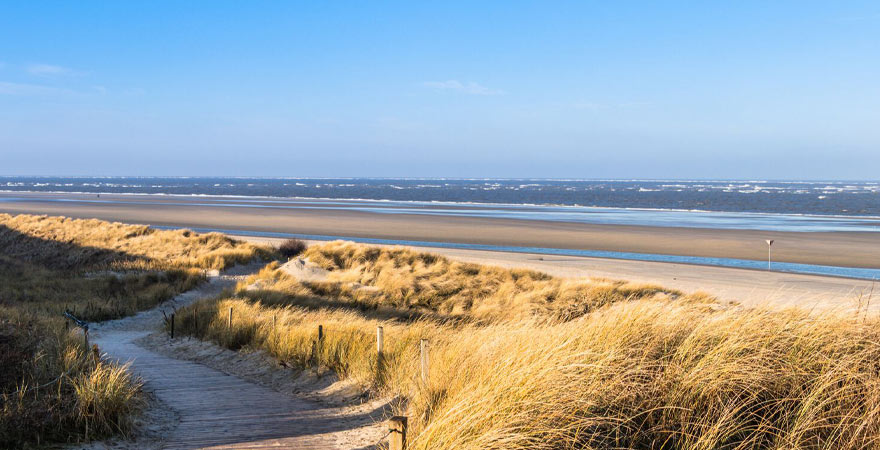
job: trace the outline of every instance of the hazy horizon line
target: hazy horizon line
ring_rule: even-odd
[[[107,179],[118,178],[139,178],[143,179],[160,178],[192,179],[199,178],[234,179],[294,180],[455,180],[459,181],[480,180],[514,180],[577,181],[652,181],[689,182],[712,181],[761,182],[847,182],[880,183],[880,179],[812,178],[738,178],[734,177],[714,178],[698,178],[694,177],[678,178],[654,178],[620,177],[585,178],[569,177],[507,177],[429,176],[420,177],[390,176],[265,176],[243,175],[10,175],[0,174],[0,178],[53,178],[86,179],[103,178]]]

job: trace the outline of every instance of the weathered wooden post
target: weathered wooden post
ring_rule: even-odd
[[[421,339],[420,344],[421,366],[421,378],[423,383],[427,385],[428,379],[428,372],[429,368],[428,355],[428,339]]]
[[[323,327],[324,326],[320,325],[318,327],[318,340],[319,344],[322,342],[323,338]]]
[[[378,326],[377,329],[377,354],[381,357],[383,353],[384,347],[384,330],[382,326]]]
[[[174,340],[175,330],[175,313],[172,313],[170,319],[170,338]]]
[[[405,450],[406,446],[407,417],[403,416],[394,416],[389,419],[389,450]]]
[[[231,330],[232,326],[232,316],[233,308],[230,306],[228,310],[228,316],[227,325],[230,330]]]
[[[384,330],[382,326],[378,326],[377,330],[377,381],[381,380],[382,376],[384,361]]]

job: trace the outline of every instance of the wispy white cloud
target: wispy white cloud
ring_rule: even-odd
[[[65,94],[74,94],[75,92],[67,89],[41,85],[7,82],[0,81],[0,95],[33,96],[39,96]]]
[[[457,80],[448,80],[446,81],[429,81],[421,83],[422,86],[434,89],[454,91],[460,92],[471,95],[503,95],[505,92],[501,90],[493,89],[483,86],[475,82],[470,82],[464,83]]]
[[[64,76],[77,74],[78,72],[72,69],[60,66],[48,64],[30,64],[25,67],[25,70],[29,73],[38,76]]]

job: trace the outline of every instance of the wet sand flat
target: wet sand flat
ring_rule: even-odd
[[[228,206],[210,197],[139,195],[114,195],[31,193],[0,193],[0,212],[59,215],[155,225],[341,236],[509,246],[538,247],[762,260],[767,258],[765,239],[774,239],[773,261],[853,267],[880,268],[880,233],[864,232],[792,232],[671,227],[632,226],[509,219],[407,214],[389,214],[346,209],[335,204],[331,210],[318,207],[293,208]]]

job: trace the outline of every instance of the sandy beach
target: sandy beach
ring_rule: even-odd
[[[759,260],[767,259],[766,239],[774,239],[773,261],[852,267],[880,268],[880,234],[869,232],[791,232],[673,227],[632,226],[471,217],[439,216],[408,214],[385,214],[346,209],[328,201],[334,208],[322,208],[311,201],[308,207],[295,208],[230,206],[220,198],[204,197],[142,195],[112,195],[33,193],[0,193],[0,212],[60,215],[82,218],[92,217],[121,222],[171,226],[338,236],[513,246],[612,251]]]

